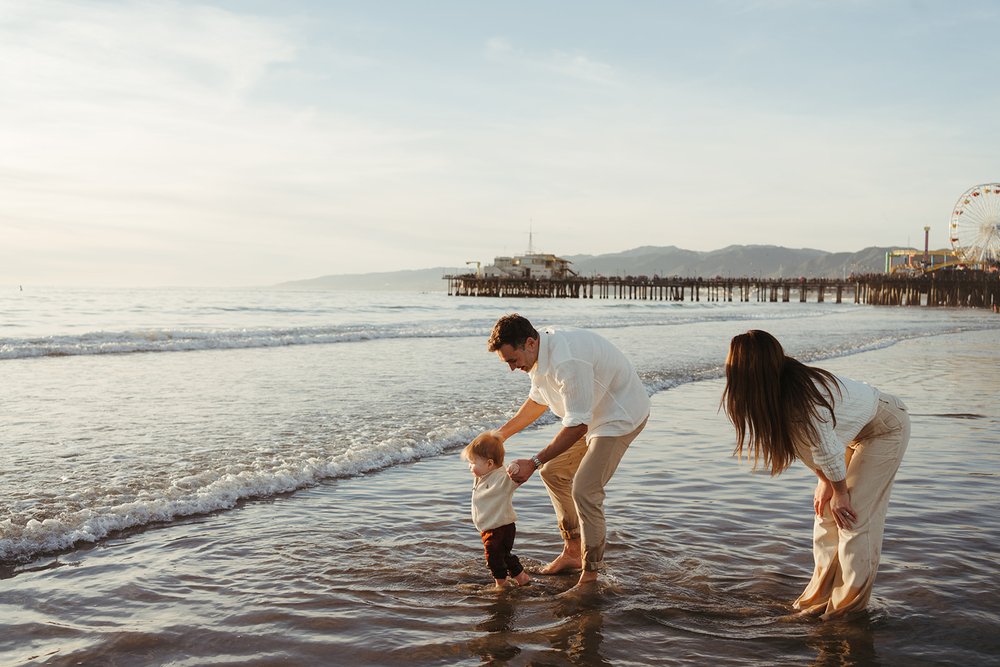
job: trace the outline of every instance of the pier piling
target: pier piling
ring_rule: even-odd
[[[733,301],[735,292],[740,302],[790,302],[795,292],[800,303],[808,302],[812,293],[817,304],[825,302],[828,293],[840,304],[848,293],[855,304],[1000,308],[1000,276],[997,272],[965,270],[961,271],[941,271],[916,275],[867,274],[840,279],[820,278],[717,277],[713,278],[627,276],[623,277],[578,277],[551,279],[481,277],[472,274],[446,275],[449,295],[460,296],[542,298],[572,298],[702,302],[703,295],[706,302]]]

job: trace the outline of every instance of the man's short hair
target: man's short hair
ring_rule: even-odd
[[[516,313],[502,316],[494,326],[488,342],[488,350],[494,352],[507,343],[515,348],[522,347],[528,338],[539,339],[539,334],[528,319]]]

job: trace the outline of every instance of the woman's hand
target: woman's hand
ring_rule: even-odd
[[[814,512],[817,517],[822,516],[825,508],[829,502],[833,494],[833,487],[827,480],[821,477],[818,480],[816,488],[814,492]]]
[[[844,529],[850,529],[858,519],[851,505],[851,497],[849,491],[839,492],[834,488],[832,498],[830,501],[830,506],[833,517],[839,528]]]

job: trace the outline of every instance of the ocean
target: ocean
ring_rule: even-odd
[[[997,662],[998,470],[1000,317],[988,311],[823,303],[756,303],[462,298],[433,293],[193,289],[5,289],[0,299],[0,664],[389,664],[404,659],[411,664],[822,664],[830,650],[844,664],[976,664]],[[517,311],[537,324],[594,328],[626,352],[655,401],[650,426],[631,451],[609,490],[610,576],[597,599],[567,601],[559,594],[573,583],[565,577],[540,577],[523,591],[495,593],[467,510],[471,480],[456,452],[475,434],[503,423],[527,395],[528,376],[510,372],[484,345],[495,319]],[[808,578],[811,489],[805,469],[772,480],[731,459],[732,435],[717,409],[729,337],[750,328],[769,329],[794,356],[867,381],[904,398],[914,414],[914,436],[890,510],[883,567],[872,611],[861,621],[820,625],[786,620],[788,602]],[[527,563],[542,563],[559,549],[551,509],[540,483],[518,490],[518,549]],[[964,629],[932,632],[929,618],[953,619],[956,605],[966,614]],[[907,577],[948,581],[939,597],[905,585]],[[551,436],[554,418],[518,438],[533,448]],[[893,528],[897,505],[924,525]],[[891,648],[879,653],[879,638],[892,636]],[[926,545],[910,529],[935,535]],[[912,549],[892,550],[912,538]]]

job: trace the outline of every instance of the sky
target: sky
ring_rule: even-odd
[[[955,201],[972,185],[1000,181],[999,84],[1000,2],[930,0],[546,0],[490,2],[385,0],[149,1],[0,0],[0,285],[157,286],[259,286],[326,275],[449,267],[532,250],[564,255],[614,253],[644,245],[713,250],[735,244],[767,244],[841,252],[873,246],[922,246],[927,225],[932,248],[949,246],[948,224]]]

